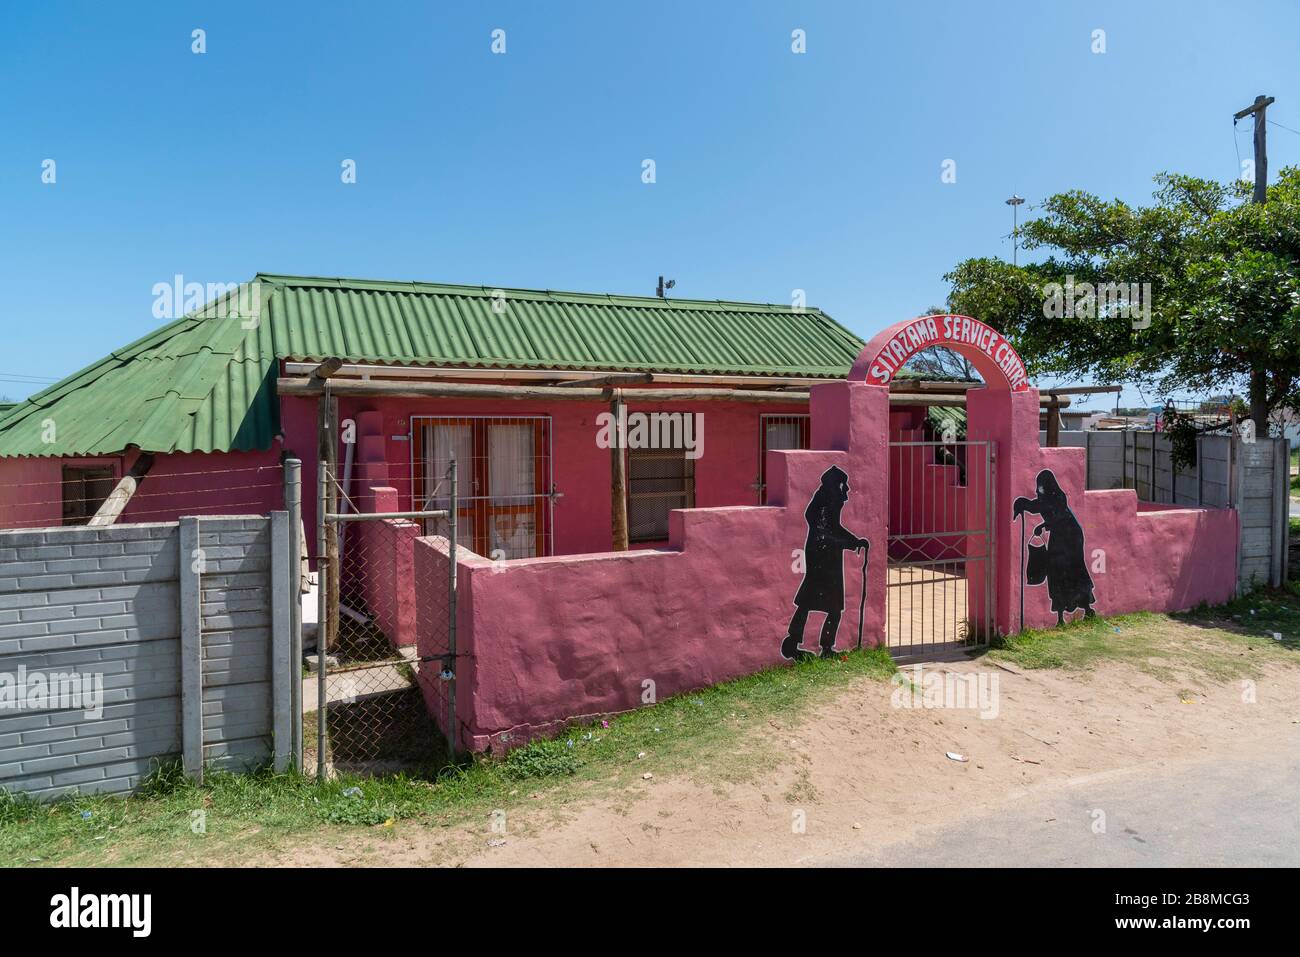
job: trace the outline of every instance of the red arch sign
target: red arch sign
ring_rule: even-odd
[[[900,369],[918,352],[934,346],[945,347],[966,357],[980,374],[988,387],[1020,392],[1030,388],[1024,364],[1008,340],[991,327],[971,317],[955,315],[931,315],[900,322],[880,332],[868,342],[853,365],[849,379],[887,387]]]

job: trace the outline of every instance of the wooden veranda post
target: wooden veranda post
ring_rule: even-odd
[[[1060,416],[1060,401],[1053,395],[1047,406],[1046,439],[1046,447],[1054,448],[1059,446],[1061,421]]]
[[[621,399],[616,398],[611,404],[614,426],[611,436],[610,450],[611,458],[611,492],[612,546],[614,551],[627,551],[629,546],[628,534],[626,464],[624,454],[624,434],[623,425],[626,406]]]

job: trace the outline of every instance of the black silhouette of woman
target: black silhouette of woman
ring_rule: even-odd
[[[1083,530],[1068,506],[1067,498],[1051,470],[1041,470],[1036,479],[1036,498],[1017,497],[1013,505],[1013,519],[1026,512],[1041,516],[1044,521],[1035,528],[1033,535],[1039,535],[1045,530],[1049,533],[1046,556],[1046,579],[1052,610],[1058,614],[1058,625],[1063,624],[1065,613],[1083,608],[1087,617],[1093,617],[1094,587],[1085,559]]]
[[[847,550],[869,550],[870,542],[847,531],[840,523],[840,516],[848,495],[849,489],[847,473],[835,466],[822,473],[820,486],[813,496],[804,514],[808,529],[804,552],[804,579],[794,599],[796,608],[781,647],[783,657],[793,660],[809,653],[800,649],[808,614],[814,610],[826,615],[820,634],[821,657],[833,657],[834,643],[844,606],[843,552]]]

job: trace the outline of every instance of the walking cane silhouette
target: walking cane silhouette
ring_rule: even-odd
[[[859,616],[857,643],[857,647],[859,651],[862,647],[863,629],[863,617],[865,605],[867,564],[869,553],[869,548],[862,549],[863,555],[863,560],[861,568],[861,582]]]
[[[1021,524],[1020,563],[1020,581],[1019,586],[1020,594],[1019,609],[1020,623],[1020,630],[1024,631],[1024,595],[1025,573],[1025,516],[1023,511],[1020,516]]]

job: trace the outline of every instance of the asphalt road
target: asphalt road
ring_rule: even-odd
[[[1127,771],[1078,780],[1047,793],[1027,796],[988,816],[974,817],[921,836],[887,846],[876,853],[815,862],[843,866],[1098,866],[1126,867],[1237,866],[1300,866],[1300,815],[1296,814],[1296,795],[1300,793],[1300,728],[1284,739],[1251,748],[1252,756],[1200,762],[1165,771]],[[1094,832],[1097,811],[1104,812],[1104,831]]]

